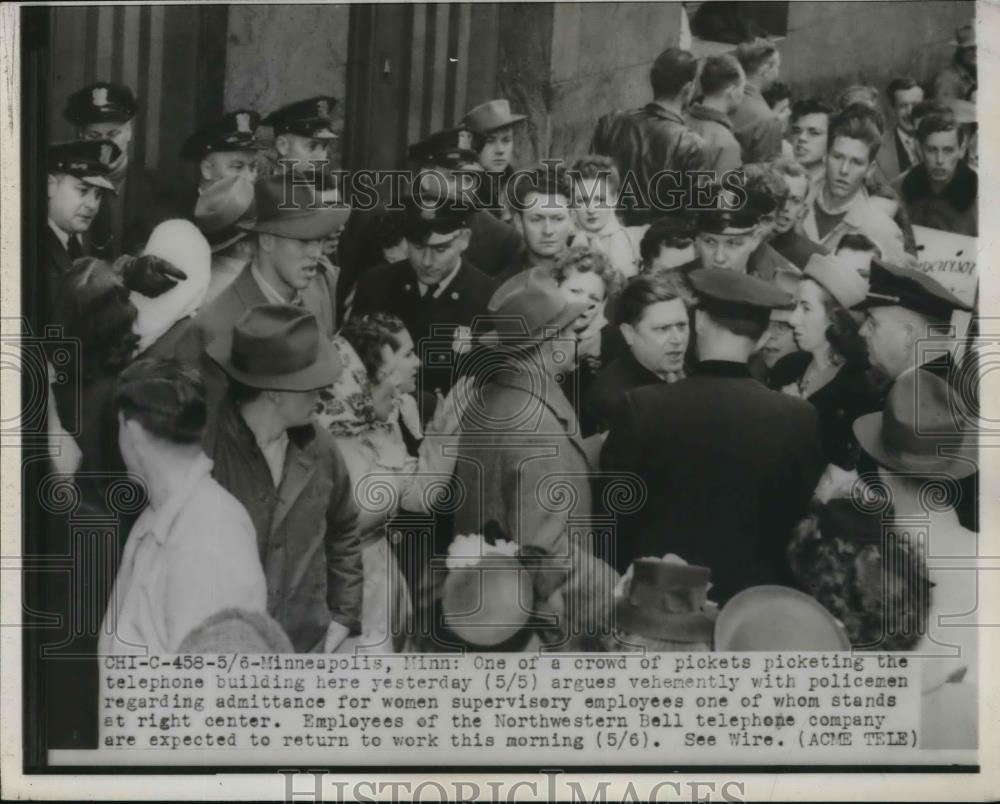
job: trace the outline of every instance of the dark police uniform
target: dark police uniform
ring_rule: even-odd
[[[711,360],[698,363],[691,376],[675,383],[645,386],[624,395],[601,455],[602,472],[636,472],[646,485],[646,500],[634,513],[619,515],[616,565],[622,572],[635,558],[675,553],[689,562],[712,568],[712,598],[721,604],[746,587],[764,583],[789,582],[784,550],[793,527],[802,517],[824,467],[816,411],[806,402],[769,390],[751,377],[745,363]],[[764,307],[787,305],[787,295],[762,280],[729,271],[702,269],[690,275],[701,301],[748,302]]]
[[[106,198],[91,228],[91,239],[94,249],[104,256],[116,257],[126,253],[139,254],[156,224],[177,215],[178,203],[174,195],[141,164],[130,157],[123,177],[115,178],[116,195]],[[78,129],[94,123],[109,122],[125,123],[134,118],[140,107],[131,90],[125,86],[102,81],[83,87],[68,98],[63,116]]]

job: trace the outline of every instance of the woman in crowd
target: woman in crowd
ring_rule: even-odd
[[[799,351],[782,358],[773,368],[770,376],[772,387],[807,400],[815,406],[820,418],[821,437],[826,460],[845,469],[854,469],[858,456],[858,447],[851,428],[857,416],[879,409],[880,395],[867,360],[867,353],[859,332],[859,325],[849,309],[866,297],[867,283],[858,273],[831,256],[815,254],[809,261],[798,285],[795,308],[789,319]]]
[[[618,294],[622,285],[620,276],[603,253],[585,246],[573,246],[558,257],[553,270],[553,277],[570,302],[584,301],[587,306],[574,324],[573,333],[576,340],[577,365],[575,370],[563,375],[562,389],[575,406],[587,391],[596,373],[607,360],[609,351],[620,345],[621,335],[608,321],[606,310],[609,300]]]
[[[189,366],[196,366],[204,346],[199,329],[192,326],[194,315],[202,304],[210,283],[212,258],[209,243],[193,223],[185,220],[176,219],[163,222],[154,229],[146,245],[144,255],[153,256],[180,269],[187,276],[168,291],[154,298],[132,290],[131,300],[138,312],[134,330],[138,337],[139,355],[144,358],[163,358],[176,359]]]
[[[508,100],[496,99],[481,103],[466,114],[461,123],[483,136],[484,144],[478,155],[478,161],[484,172],[478,191],[480,201],[495,217],[507,223],[512,221],[513,214],[507,195],[508,184],[513,173],[515,128],[528,118],[524,115],[513,113]]]
[[[402,322],[394,316],[380,313],[350,319],[334,342],[345,368],[332,388],[321,392],[318,419],[334,436],[350,472],[359,509],[359,527],[363,541],[364,584],[361,635],[347,640],[352,650],[405,651],[411,610],[408,588],[387,542],[384,524],[400,510],[429,514],[437,502],[447,495],[455,458],[444,446],[453,441],[459,422],[454,401],[464,393],[465,383],[458,384],[447,399],[438,398],[433,418],[423,434],[413,395],[420,361],[415,353],[412,339]],[[421,439],[417,458],[409,454],[400,422],[413,437]]]

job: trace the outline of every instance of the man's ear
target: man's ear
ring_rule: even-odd
[[[264,252],[268,252],[272,251],[275,243],[274,235],[262,232],[257,232],[257,238],[258,250]]]
[[[627,344],[632,346],[636,338],[636,334],[633,326],[628,323],[621,323],[619,326],[620,331]]]
[[[51,200],[55,193],[58,185],[58,178],[52,174],[48,174],[47,179],[47,197]]]
[[[211,161],[207,158],[203,158],[200,163],[200,172],[201,178],[207,182],[212,180],[214,178]]]
[[[463,228],[456,239],[456,245],[458,248],[460,253],[464,253],[468,248],[471,238],[471,229],[467,228]]]
[[[288,155],[290,144],[287,136],[283,134],[276,136],[275,143],[275,148],[280,157],[285,157]]]

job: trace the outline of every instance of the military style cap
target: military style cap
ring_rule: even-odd
[[[502,99],[497,99],[484,102],[470,110],[462,120],[460,125],[465,126],[477,132],[484,134],[514,125],[516,123],[526,119],[526,115],[512,114],[509,101]]]
[[[421,141],[411,144],[408,148],[408,159],[418,163],[452,168],[461,166],[465,163],[477,163],[479,154],[485,144],[485,136],[467,127],[457,127],[432,133]]]
[[[803,277],[811,279],[822,287],[845,309],[851,309],[865,298],[868,288],[868,284],[859,272],[833,255],[814,254],[809,259],[803,272]]]
[[[317,96],[311,98],[295,102],[282,107],[266,116],[260,123],[273,127],[275,136],[286,133],[317,139],[333,139],[339,136],[332,131],[332,114],[338,100],[331,96]]]
[[[468,226],[471,209],[467,206],[460,204],[453,196],[436,202],[410,195],[404,201],[404,235],[407,240],[416,243],[424,243],[431,234],[448,234]]]
[[[115,186],[108,177],[112,166],[121,155],[121,150],[111,140],[82,140],[49,145],[48,151],[48,172],[72,175],[93,186],[116,192]]]
[[[769,210],[762,193],[748,191],[741,206],[736,195],[717,186],[712,189],[712,202],[708,207],[698,211],[696,217],[697,232],[724,235],[734,235],[751,234],[763,216],[773,211],[773,204]]]
[[[138,111],[138,103],[132,92],[127,86],[102,81],[86,86],[69,96],[63,117],[77,126],[105,122],[125,122],[132,119]]]
[[[793,302],[790,294],[768,281],[733,270],[712,268],[702,268],[690,272],[688,278],[699,297],[716,301],[728,305],[762,309],[771,309],[787,307]]]
[[[199,160],[211,152],[244,151],[257,150],[264,146],[255,138],[255,131],[260,122],[260,114],[243,108],[227,114],[207,125],[187,138],[181,148],[180,155],[182,159]]]
[[[970,311],[971,307],[959,299],[927,274],[916,269],[892,265],[873,257],[869,282],[869,289],[865,298],[855,305],[853,309],[860,310],[888,306],[900,306],[940,320],[949,320],[954,310]]]

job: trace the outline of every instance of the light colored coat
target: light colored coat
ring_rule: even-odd
[[[190,631],[212,615],[228,607],[265,613],[267,596],[265,579],[257,551],[257,536],[246,509],[211,477],[212,461],[203,453],[193,465],[186,481],[159,509],[147,508],[135,523],[129,535],[104,622],[99,649],[100,654],[174,653]]]
[[[803,235],[824,247],[831,253],[835,253],[837,246],[844,235],[851,233],[862,233],[878,246],[884,259],[897,264],[902,264],[905,260],[904,242],[901,230],[862,187],[848,206],[844,218],[824,237],[820,237],[818,230],[815,211],[815,201],[809,204],[807,213],[802,223]],[[823,183],[822,179],[815,187],[814,199],[822,197]]]

